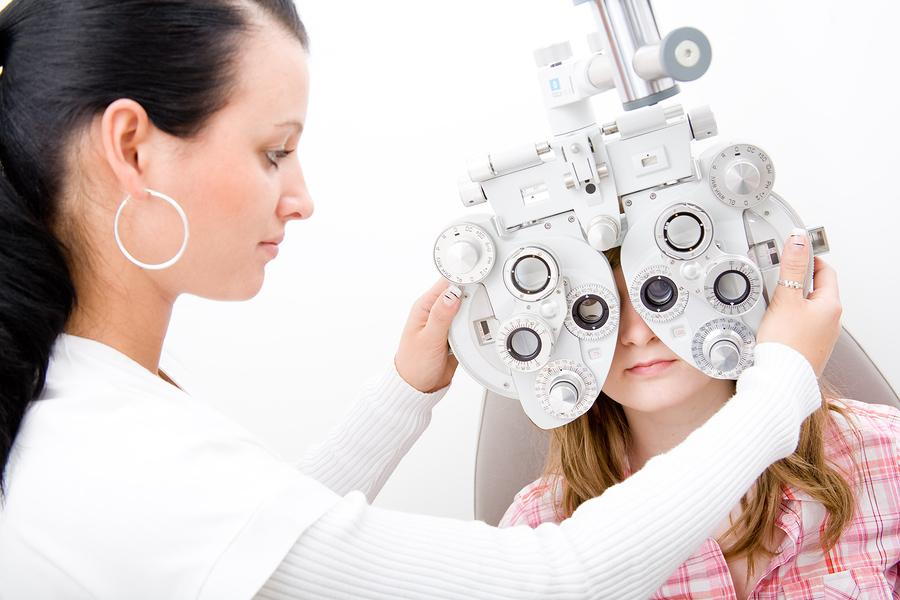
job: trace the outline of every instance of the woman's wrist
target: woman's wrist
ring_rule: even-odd
[[[426,389],[422,389],[423,386],[413,377],[404,375],[395,358],[392,364],[393,365],[392,372],[394,376],[410,394],[411,393],[427,396],[445,392],[449,387],[449,382],[445,383],[441,382],[437,387],[433,387]]]
[[[794,348],[778,342],[766,342],[755,345],[754,354],[755,364],[743,372],[737,382],[737,392],[749,394],[755,404],[748,410],[763,411],[771,418],[773,427],[777,427],[786,432],[787,438],[781,455],[788,456],[796,447],[800,426],[805,419],[822,405],[822,398],[815,372],[806,357]]]

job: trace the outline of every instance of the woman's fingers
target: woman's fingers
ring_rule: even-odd
[[[401,337],[395,360],[395,366],[400,376],[416,389],[424,392],[433,391],[448,385],[458,364],[455,357],[448,354],[448,334],[453,319],[460,307],[461,291],[455,286],[451,286],[442,278],[415,302]]]
[[[432,308],[436,302],[448,288],[449,284],[446,279],[441,278],[415,302],[410,312],[410,316],[407,323],[407,328],[418,331],[424,328],[428,322]]]
[[[780,259],[781,263],[779,276],[781,281],[787,283],[795,282],[800,287],[791,287],[779,284],[773,296],[773,302],[777,304],[785,302],[794,302],[803,298],[809,258],[809,243],[808,236],[805,230],[798,228],[793,230],[791,235],[785,243]]]
[[[446,344],[448,339],[449,331],[452,321],[460,306],[460,299],[462,295],[461,289],[453,284],[443,290],[438,299],[433,302],[425,328],[426,334],[437,343]]]
[[[821,258],[817,257],[814,260],[814,291],[807,297],[811,300],[828,300],[840,303],[840,298],[836,271]]]
[[[807,359],[817,375],[821,375],[840,333],[841,305],[838,297],[836,275],[828,265],[819,259],[815,259],[813,277],[816,290],[804,300],[802,287],[778,285],[773,295],[757,333],[757,343],[777,342],[795,349]],[[781,256],[780,279],[804,283],[809,260],[810,244],[805,231],[801,229],[788,239]]]

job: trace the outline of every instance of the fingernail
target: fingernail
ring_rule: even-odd
[[[806,245],[808,238],[808,233],[805,229],[797,227],[797,228],[792,229],[790,239],[795,246],[802,247]]]
[[[458,301],[461,296],[462,292],[460,288],[454,285],[450,285],[446,290],[443,295],[444,304],[451,305],[457,301]]]

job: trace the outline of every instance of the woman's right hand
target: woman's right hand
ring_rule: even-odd
[[[779,285],[770,301],[757,335],[757,343],[776,342],[784,344],[800,352],[810,363],[817,376],[821,376],[841,332],[840,317],[842,312],[835,270],[816,256],[814,260],[814,291],[805,298],[802,289],[794,289]],[[804,229],[794,230],[785,244],[781,257],[780,279],[804,282],[807,274],[810,242]]]

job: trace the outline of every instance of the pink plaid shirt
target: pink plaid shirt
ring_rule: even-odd
[[[798,489],[785,488],[776,525],[786,533],[777,553],[757,577],[761,575],[748,597],[755,600],[820,600],[843,599],[900,600],[900,411],[891,407],[844,400],[859,429],[861,440],[849,432],[843,419],[835,417],[835,425],[825,435],[826,457],[845,473],[854,459],[858,467],[858,480],[854,487],[856,503],[854,516],[836,544],[826,555],[821,548],[820,537],[824,530],[825,507]],[[676,571],[654,595],[653,599],[702,599],[735,600],[736,595],[728,565],[716,540],[710,537]],[[501,527],[524,524],[533,527],[545,522],[559,523],[555,498],[559,497],[560,483],[555,479],[537,479],[520,491],[500,522]]]

